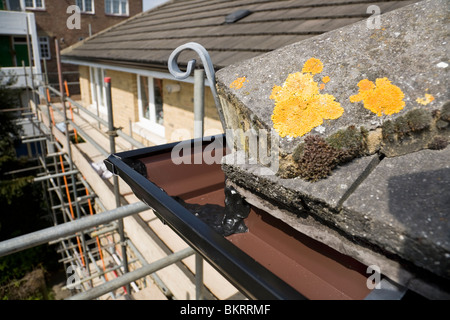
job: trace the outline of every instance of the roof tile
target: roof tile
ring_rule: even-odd
[[[371,0],[288,0],[275,1],[267,0],[234,1],[206,0],[198,0],[192,1],[180,0],[171,2],[133,17],[126,21],[64,50],[62,54],[63,58],[74,60],[86,60],[99,59],[117,62],[158,65],[165,66],[170,53],[177,47],[185,43],[194,41],[200,43],[209,51],[216,68],[220,68],[313,36],[351,24],[371,16],[366,12],[369,5],[378,5],[383,13],[418,1],[387,0],[378,2]],[[244,9],[249,9],[253,13],[232,24],[225,24],[225,17],[232,12]],[[180,56],[179,63],[185,61]]]

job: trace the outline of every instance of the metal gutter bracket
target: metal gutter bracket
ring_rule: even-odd
[[[108,160],[110,159],[106,159],[103,161],[106,167],[112,174],[117,175],[118,175],[118,170],[117,170],[115,165],[110,161]],[[109,156],[113,156],[119,159],[120,161],[120,158],[119,158],[113,154],[112,154]]]
[[[222,223],[223,231],[223,235],[227,236],[231,235],[235,233],[243,233],[248,231],[248,229],[244,222],[244,219],[247,218],[250,212],[250,206],[245,200],[234,188],[230,186],[225,186],[225,214]]]
[[[203,46],[195,42],[190,42],[176,48],[169,57],[168,64],[168,68],[170,73],[178,80],[182,80],[188,78],[192,72],[194,68],[196,63],[195,59],[188,61],[186,71],[184,72],[180,70],[177,60],[182,51],[187,50],[192,50],[196,52],[199,56],[202,62],[214,99],[219,115],[220,120],[224,131],[226,130],[226,125],[224,116],[222,106],[219,99],[216,87],[215,70],[212,61],[208,52]]]

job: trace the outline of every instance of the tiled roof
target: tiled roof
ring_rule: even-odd
[[[214,64],[217,69],[305,39],[332,30],[366,19],[372,14],[367,12],[369,5],[377,5],[383,13],[417,2],[412,0],[387,0],[375,2],[374,0],[290,0],[269,1],[265,0],[237,0],[233,1],[213,0],[183,0],[171,2],[131,18],[63,51],[63,58],[74,60],[94,61],[115,64],[134,65],[143,67],[167,69],[167,61],[170,54],[177,47],[188,42],[196,42],[204,46],[210,54]],[[226,24],[225,17],[233,12],[244,9],[251,10],[251,14],[234,23]],[[192,58],[194,54],[183,52],[177,61],[182,64]]]

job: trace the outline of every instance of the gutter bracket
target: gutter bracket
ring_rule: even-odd
[[[107,159],[106,160],[105,158],[104,163],[106,167],[112,174],[117,175],[118,175],[118,171],[113,163],[111,162]]]
[[[218,95],[216,86],[215,69],[209,54],[207,50],[203,46],[198,43],[194,42],[189,42],[185,44],[178,47],[173,51],[169,57],[168,62],[168,68],[170,73],[178,80],[182,80],[187,78],[191,74],[194,69],[196,63],[195,59],[188,61],[185,72],[181,71],[177,63],[177,60],[182,51],[187,50],[192,50],[196,52],[199,56],[203,65],[209,84],[216,106],[222,126],[223,130],[226,131],[226,124],[222,106]]]
[[[231,235],[235,233],[243,233],[248,231],[248,229],[244,222],[244,219],[247,218],[250,212],[250,206],[240,194],[231,186],[225,186],[225,214],[222,222],[223,234],[225,237]]]

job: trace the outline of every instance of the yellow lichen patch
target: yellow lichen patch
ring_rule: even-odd
[[[328,76],[326,76],[322,78],[322,82],[326,84],[327,83],[330,81],[330,77]]]
[[[392,84],[391,81],[386,78],[377,78],[375,84],[367,79],[362,80],[358,83],[359,89],[359,94],[350,96],[350,102],[354,103],[355,102],[363,101],[365,108],[375,113],[379,116],[382,116],[382,114],[389,115],[400,112],[406,104],[403,100],[404,94],[400,88]]]
[[[323,83],[321,84],[320,85],[320,90],[326,89],[325,88],[325,84]]]
[[[242,88],[245,82],[248,82],[248,79],[247,81],[245,76],[243,77],[237,78],[237,79],[233,81],[230,85],[230,88],[234,89],[238,89]]]
[[[426,105],[433,101],[434,99],[434,97],[430,94],[425,94],[425,97],[423,98],[417,98],[416,100],[419,104]]]
[[[302,72],[305,73],[311,73],[312,75],[317,74],[322,72],[323,68],[323,63],[318,59],[314,58],[310,58],[310,59],[306,61],[303,67]]]
[[[375,84],[371,81],[367,79],[363,79],[358,83],[359,89],[360,87],[360,92],[370,90],[375,88]]]
[[[313,65],[310,58],[305,64],[302,73],[300,72],[289,74],[282,87],[274,85],[270,99],[275,100],[275,107],[271,118],[274,124],[274,128],[281,137],[289,136],[294,137],[299,137],[304,135],[309,132],[314,128],[322,124],[324,119],[337,119],[343,114],[344,110],[339,103],[335,101],[335,97],[329,94],[320,94],[318,83],[313,80],[313,72],[318,71],[317,63]],[[324,67],[321,64],[320,70]]]

